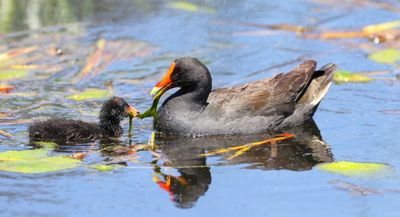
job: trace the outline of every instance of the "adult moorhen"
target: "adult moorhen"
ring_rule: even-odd
[[[112,97],[104,102],[101,109],[99,117],[99,123],[92,123],[79,120],[71,120],[60,118],[49,119],[44,121],[39,121],[32,124],[29,128],[29,137],[31,141],[54,141],[59,143],[78,142],[85,142],[110,137],[117,137],[122,134],[122,130],[120,123],[123,119],[129,115],[133,116],[137,116],[137,111],[126,102],[123,98],[117,97]]]
[[[170,134],[191,135],[206,135],[254,133],[279,130],[301,124],[312,117],[323,97],[327,92],[331,83],[333,72],[337,66],[333,64],[328,64],[316,71],[316,61],[310,60],[306,61],[287,73],[282,73],[272,77],[228,88],[221,88],[212,90],[212,80],[209,70],[197,58],[183,57],[173,61],[166,74],[150,93],[154,96],[154,102],[157,103],[162,94],[169,89],[179,86],[179,90],[167,98],[157,112],[154,122],[154,127],[157,131]]]

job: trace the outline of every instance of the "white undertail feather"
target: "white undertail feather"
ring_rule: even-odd
[[[328,91],[331,84],[331,82],[329,82],[329,84],[324,87],[319,93],[318,96],[313,99],[313,100],[309,103],[313,105],[317,105],[322,99],[324,97]]]

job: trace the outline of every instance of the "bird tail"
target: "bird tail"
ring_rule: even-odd
[[[333,73],[336,69],[336,64],[327,64],[318,70],[314,72],[314,73],[308,85],[303,93],[299,98],[296,104],[294,113],[283,122],[281,126],[289,126],[295,123],[301,123],[307,120],[312,118],[313,115],[317,109],[319,104],[329,89],[333,77]]]
[[[318,70],[314,72],[312,79],[304,94],[300,99],[297,104],[299,107],[303,104],[310,104],[314,107],[314,111],[317,109],[318,105],[322,99],[326,94],[330,87],[334,72],[336,69],[336,65],[334,64],[327,64]]]

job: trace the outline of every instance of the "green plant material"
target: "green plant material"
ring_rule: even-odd
[[[89,99],[97,99],[104,98],[110,95],[110,91],[108,90],[97,89],[91,88],[87,88],[89,89],[85,89],[83,92],[71,95],[66,97],[68,99],[74,100],[77,101],[81,101]]]
[[[190,12],[194,12],[203,11],[210,13],[215,13],[215,9],[207,6],[200,6],[189,2],[183,1],[174,1],[167,4],[167,7],[177,9],[186,11]]]
[[[334,82],[339,83],[351,82],[358,83],[364,83],[372,81],[374,79],[362,74],[349,72],[349,71],[340,70],[335,72],[333,78]]]
[[[88,166],[89,168],[94,169],[101,172],[107,172],[115,169],[118,168],[123,167],[120,165],[112,165],[98,164],[94,164],[96,165],[92,165]]]
[[[11,151],[1,152],[0,155],[0,163],[4,161],[24,160],[25,159],[27,160],[32,159],[46,157],[47,155],[47,150],[43,149],[33,149],[31,150],[15,151]]]
[[[149,117],[152,117],[157,118],[157,106],[159,101],[161,97],[161,96],[154,98],[152,105],[152,106],[143,113],[140,113],[136,116],[141,119]]]
[[[22,173],[41,173],[54,172],[74,168],[80,166],[79,160],[73,159],[65,156],[61,156],[47,157],[48,150],[44,149],[35,149],[31,150],[13,151],[8,151],[0,153],[0,170],[3,171]]]
[[[131,136],[132,128],[133,120],[133,116],[131,115],[129,115],[129,125],[128,134],[130,138]]]
[[[35,141],[34,143],[33,141],[33,145],[36,145],[42,148],[47,149],[51,149],[49,150],[56,149],[54,148],[58,145],[54,142],[39,141]]]
[[[339,161],[335,162],[320,164],[316,167],[322,171],[333,173],[345,176],[358,177],[372,176],[381,174],[389,169],[389,166],[385,164],[381,163],[366,163],[358,162],[342,161]]]
[[[4,171],[22,173],[43,173],[54,172],[74,168],[79,166],[80,161],[68,157],[62,156],[56,156],[54,157],[42,158],[31,160],[26,160],[26,159],[15,161],[5,161],[0,163],[0,170]]]
[[[393,64],[399,61],[400,61],[400,51],[396,49],[388,48],[390,49],[384,49],[369,55],[368,57],[369,59],[379,63],[388,64]]]
[[[26,70],[18,70],[14,69],[16,70],[8,70],[0,71],[0,81],[3,80],[9,80],[16,79],[20,78],[25,77],[29,74],[28,73]]]

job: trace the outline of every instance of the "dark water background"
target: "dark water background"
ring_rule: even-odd
[[[10,138],[0,137],[0,151],[28,149],[27,127],[31,121],[51,117],[64,117],[95,121],[103,98],[77,102],[64,97],[87,88],[111,88],[114,95],[122,96],[131,104],[142,111],[152,103],[149,92],[173,59],[183,56],[196,56],[206,64],[212,73],[214,87],[223,87],[267,77],[288,70],[308,58],[318,60],[319,66],[332,62],[337,64],[341,70],[358,71],[390,70],[382,78],[393,78],[399,71],[399,66],[376,63],[366,58],[370,51],[381,47],[365,39],[325,40],[303,38],[292,32],[263,29],[239,22],[263,24],[288,24],[312,27],[319,31],[359,29],[366,25],[399,19],[400,1],[393,1],[247,1],[192,1],[200,7],[192,11],[173,8],[170,1],[143,1],[137,0],[111,1],[105,0],[97,1],[51,0],[23,1],[1,0],[0,5],[0,53],[10,49],[33,46],[39,46],[39,51],[27,56],[33,63],[47,67],[31,70],[28,77],[8,81],[17,88],[9,94],[0,95],[0,129],[14,135]],[[400,82],[381,79],[368,83],[332,85],[315,115],[315,122],[292,131],[300,138],[279,145],[260,147],[232,160],[222,156],[202,158],[198,156],[206,150],[243,144],[268,138],[268,135],[179,140],[157,140],[156,161],[150,152],[144,151],[136,154],[140,157],[125,167],[108,172],[102,172],[81,168],[52,173],[35,175],[0,172],[0,216],[306,216],[399,216],[400,186],[400,150],[398,141],[400,114]],[[392,167],[394,173],[383,177],[353,178],[324,172],[313,167],[318,163],[336,160],[386,163]],[[88,76],[76,77],[99,39],[104,39],[110,47],[110,62]],[[119,139],[122,145],[147,143],[151,133],[151,120],[135,121],[132,141],[125,135]],[[358,194],[347,188],[340,188],[337,183],[347,183],[375,190],[379,193]],[[97,150],[100,143],[62,149],[65,156],[78,151]],[[107,153],[98,153],[83,161],[88,164],[107,160]],[[154,181],[154,177],[163,180],[172,179],[169,194]],[[62,48],[64,55],[47,55],[47,50]],[[171,176],[184,178],[187,183],[183,184]],[[164,161],[173,167],[161,167]]]

